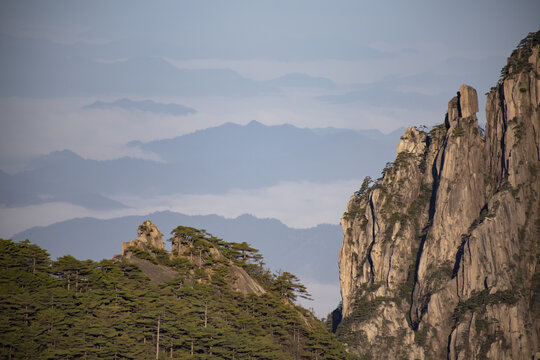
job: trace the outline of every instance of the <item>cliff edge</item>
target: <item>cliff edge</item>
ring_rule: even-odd
[[[540,57],[540,31],[525,38],[510,57],[498,83],[487,95],[485,135],[477,122],[478,102],[476,90],[464,84],[450,101],[444,123],[427,132],[414,128],[407,129],[398,147],[396,160],[385,167],[382,178],[373,182],[368,177],[349,202],[341,222],[344,238],[339,257],[343,320],[337,328],[337,336],[348,344],[351,352],[375,359],[510,359],[540,359]]]

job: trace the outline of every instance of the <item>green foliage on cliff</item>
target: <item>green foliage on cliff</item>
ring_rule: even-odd
[[[370,176],[366,176],[363,181],[359,190],[354,193],[355,198],[359,200],[363,198],[368,195],[369,191],[371,190],[371,186],[373,182],[372,178]]]
[[[473,291],[471,295],[468,299],[460,301],[455,308],[451,318],[454,320],[454,326],[460,323],[463,319],[466,313],[471,312],[477,312],[481,314],[485,312],[486,306],[496,304],[514,304],[517,302],[518,298],[517,294],[510,290],[503,291],[499,290],[491,294],[488,288],[479,292]]]
[[[245,270],[266,280],[266,294],[260,296],[235,292],[227,285],[228,267],[225,263],[209,268],[188,267],[178,258],[171,260],[176,269],[184,269],[186,274],[160,284],[151,283],[137,266],[121,260],[82,261],[68,255],[52,262],[46,251],[27,241],[20,243],[0,239],[0,359],[152,359],[190,359],[346,359],[351,358],[331,333],[306,310],[286,300],[308,293],[292,274],[286,273],[279,275],[270,274],[259,265],[245,262]],[[244,261],[243,252],[256,251],[241,244],[240,246],[226,245],[237,257],[237,263]],[[186,275],[196,270],[202,272],[199,278]],[[148,257],[149,253],[133,254]],[[163,262],[165,258],[160,256],[158,261]]]
[[[508,59],[507,64],[502,68],[500,76],[500,81],[511,77],[522,72],[526,71],[530,71],[532,67],[528,60],[528,59],[532,53],[532,48],[535,46],[540,45],[540,30],[534,33],[529,33],[525,38],[521,40],[517,47],[512,53]]]

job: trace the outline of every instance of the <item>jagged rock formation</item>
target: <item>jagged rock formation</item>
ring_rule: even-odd
[[[444,122],[427,133],[415,128],[407,129],[397,149],[397,160],[383,169],[383,177],[372,185],[368,178],[348,204],[341,222],[344,238],[339,258],[343,319],[337,330],[338,336],[349,345],[351,352],[377,359],[530,359],[540,355],[540,215],[540,31],[527,37],[509,59],[498,85],[492,88],[487,99],[485,136],[477,122],[478,102],[475,89],[463,84],[448,105],[448,112]]]
[[[138,227],[137,231],[138,237],[128,242],[122,242],[122,258],[129,262],[138,266],[144,274],[148,276],[152,282],[157,283],[170,280],[179,275],[179,273],[168,267],[151,261],[155,258],[151,255],[153,251],[160,250],[164,251],[163,235],[159,229],[150,220],[146,220]],[[148,255],[146,259],[141,258],[135,253],[142,252]]]
[[[134,247],[143,251],[153,249],[155,248],[160,249],[164,249],[164,244],[162,238],[162,234],[159,230],[150,220],[145,220],[138,228],[137,232],[138,234],[137,238],[128,242],[122,242],[122,256],[126,256],[129,247]]]
[[[199,281],[210,277],[220,268],[224,266],[228,268],[227,275],[227,283],[230,289],[246,295],[252,293],[259,296],[265,294],[266,290],[241,267],[234,264],[232,260],[225,257],[218,248],[223,242],[205,231],[193,228],[180,226],[173,231],[173,236],[170,240],[172,244],[172,253],[165,251],[161,231],[148,219],[138,227],[138,238],[131,241],[122,243],[122,259],[138,266],[144,274],[148,276],[152,282],[157,283],[170,280],[180,275],[191,279],[196,277],[194,273],[198,272]],[[184,273],[174,269],[174,265],[183,264]],[[179,264],[174,260],[181,260]]]

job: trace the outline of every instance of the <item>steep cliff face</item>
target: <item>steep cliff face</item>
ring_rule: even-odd
[[[415,359],[531,359],[540,349],[540,269],[539,263],[540,241],[540,32],[528,36],[511,56],[499,82],[490,92],[487,99],[485,136],[477,121],[478,103],[476,90],[463,84],[448,105],[448,112],[443,124],[435,127],[428,133],[415,128],[407,129],[397,149],[396,161],[384,167],[382,179],[373,183],[368,178],[349,202],[341,222],[344,238],[339,258],[343,320],[337,330],[338,336],[348,344],[352,352],[378,359],[396,358]]]

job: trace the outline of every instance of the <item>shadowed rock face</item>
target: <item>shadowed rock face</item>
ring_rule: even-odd
[[[478,101],[475,89],[461,85],[457,96],[448,103],[448,113],[444,122],[427,133],[414,128],[407,129],[397,149],[397,157],[392,166],[386,168],[384,178],[367,192],[351,198],[341,222],[344,238],[339,258],[341,291],[343,300],[343,320],[337,330],[338,336],[349,344],[352,352],[378,359],[398,358],[415,359],[531,359],[540,349],[540,240],[540,60],[538,34],[518,52],[509,59],[510,70],[487,96],[485,137],[477,123]]]
[[[232,265],[229,271],[229,286],[232,290],[240,292],[245,295],[252,293],[260,296],[266,293],[263,287],[257,283],[245,270],[238,266]]]

